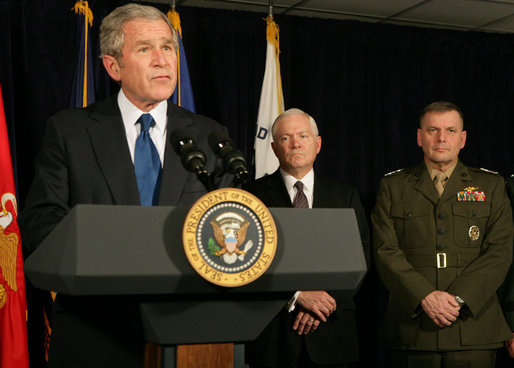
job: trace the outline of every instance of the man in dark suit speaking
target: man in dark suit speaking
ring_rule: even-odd
[[[211,131],[223,129],[218,123],[178,107],[168,101],[175,88],[177,80],[177,36],[166,16],[153,7],[129,4],[113,10],[103,21],[100,30],[100,38],[103,63],[110,76],[122,86],[119,93],[115,96],[86,108],[63,111],[50,118],[42,150],[36,162],[35,176],[21,219],[23,239],[27,254],[34,250],[50,232],[76,204],[138,205],[190,205],[207,191],[197,177],[183,168],[180,158],[171,147],[170,136],[178,128],[186,130],[207,155],[207,170],[212,171],[216,165],[216,157],[209,153],[207,137]],[[58,294],[54,307],[52,339],[50,343],[49,367],[143,367],[143,342],[138,307],[129,297],[73,297]]]
[[[342,367],[358,359],[355,313],[353,302],[344,302],[341,294],[336,291],[297,291],[287,306],[266,328],[255,341],[247,345],[246,354],[251,367]],[[313,164],[321,148],[321,141],[316,123],[312,117],[299,109],[290,109],[281,114],[275,121],[272,128],[272,148],[280,163],[280,169],[274,173],[249,184],[244,188],[258,197],[269,207],[324,208],[354,208],[357,216],[364,252],[367,258],[369,239],[368,228],[365,214],[356,189],[352,187],[314,173]]]

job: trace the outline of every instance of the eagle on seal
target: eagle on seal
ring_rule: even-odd
[[[210,222],[213,229],[214,236],[216,243],[222,248],[218,251],[214,255],[221,256],[226,263],[231,264],[237,260],[237,256],[246,254],[246,250],[240,250],[239,248],[245,240],[247,231],[250,224],[250,222],[246,221],[240,216],[232,212],[228,212],[219,216],[214,220]]]

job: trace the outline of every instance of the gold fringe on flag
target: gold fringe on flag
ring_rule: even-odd
[[[93,14],[90,8],[89,9],[88,1],[78,0],[72,9],[75,11],[75,14],[83,14],[85,17],[85,32],[84,55],[84,67],[83,98],[83,107],[87,107],[87,72],[88,48],[87,50],[88,42],[88,29],[92,26],[93,22]]]
[[[266,19],[267,25],[267,41],[271,43],[274,47],[275,51],[275,58],[277,69],[276,78],[276,82],[277,86],[278,96],[282,96],[282,89],[281,76],[279,56],[280,52],[279,27],[275,22],[272,16],[268,16]],[[278,109],[279,113],[284,111],[282,99],[278,98]]]
[[[174,29],[179,33],[180,37],[182,37],[182,32],[180,18],[179,14],[177,11],[173,10],[170,9],[167,14],[167,16],[169,19]]]

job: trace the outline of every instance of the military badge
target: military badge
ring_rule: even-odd
[[[186,255],[190,263],[197,273],[208,281],[221,286],[232,287],[242,286],[254,281],[264,273],[270,265],[275,255],[277,240],[275,223],[268,209],[258,198],[243,190],[232,188],[213,190],[199,199],[191,208],[186,218],[183,230],[183,242]]]
[[[476,241],[479,237],[480,233],[478,226],[474,225],[473,225],[469,228],[468,233],[469,237],[472,241]]]
[[[486,198],[486,194],[482,191],[478,191],[479,187],[467,187],[463,190],[458,192],[457,195],[457,200],[460,201],[473,201],[484,202]]]

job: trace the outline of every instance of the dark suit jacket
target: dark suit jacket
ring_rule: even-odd
[[[86,108],[62,111],[49,119],[42,150],[36,162],[35,177],[20,219],[23,241],[27,254],[34,250],[75,204],[139,205],[139,197],[134,169],[116,96],[92,105]],[[137,305],[132,297],[74,297],[58,295],[54,308],[53,332],[50,347],[50,367],[143,367],[142,356],[143,339]],[[196,140],[198,145],[207,155],[208,171],[213,171],[217,161],[206,143],[210,131],[224,129],[221,125],[205,117],[192,113],[169,102],[166,148],[160,186],[159,205],[189,206],[207,191],[194,175],[183,169],[180,159],[171,146],[169,136],[177,128],[187,129]]]
[[[326,323],[322,322],[317,331],[304,336],[298,336],[291,328],[297,313],[288,313],[285,308],[266,328],[254,342],[247,344],[246,349],[247,361],[251,364],[266,366],[283,367],[296,362],[299,356],[301,345],[303,340],[310,357],[317,365],[343,364],[358,360],[357,336],[354,304],[343,299],[341,294],[336,291],[326,291],[337,300],[337,310],[329,318]],[[369,258],[369,236],[366,216],[358,195],[356,188],[322,176],[315,175],[314,185],[313,208],[354,208],[359,226],[365,257]],[[257,196],[269,207],[293,207],[279,169],[274,174],[264,177],[246,185],[244,189]]]

